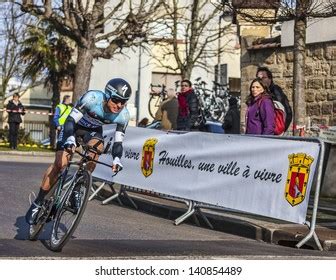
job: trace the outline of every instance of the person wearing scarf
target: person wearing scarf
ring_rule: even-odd
[[[189,131],[193,128],[198,117],[199,111],[198,99],[192,88],[192,85],[190,81],[186,79],[181,81],[181,91],[178,95],[178,99],[179,111],[177,121],[177,130]]]

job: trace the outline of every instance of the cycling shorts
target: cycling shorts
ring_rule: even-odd
[[[88,129],[77,124],[75,126],[75,136],[77,148],[79,146],[81,141],[85,144],[87,144],[90,140],[95,139],[102,141],[102,143],[104,143],[104,139],[102,129],[102,127],[100,127],[93,129],[92,128]],[[56,151],[60,151],[64,150],[64,145],[67,139],[64,139],[64,133],[60,133],[60,137],[61,136],[58,140],[57,144]]]

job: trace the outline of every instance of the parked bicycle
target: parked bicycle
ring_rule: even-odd
[[[76,151],[76,153],[80,155],[81,159],[78,161],[72,161],[73,156],[64,170],[59,176],[56,182],[52,187],[46,196],[42,205],[42,208],[38,215],[36,223],[29,226],[29,240],[36,240],[42,229],[47,223],[52,222],[52,227],[49,241],[45,243],[48,248],[53,251],[61,251],[76,229],[84,213],[87,204],[92,181],[91,173],[87,169],[87,163],[91,161],[110,167],[111,166],[102,162],[94,160],[89,154],[100,155],[101,153],[96,148],[82,144],[83,153]],[[69,171],[71,165],[77,165],[78,167],[72,175],[68,175]],[[117,174],[116,172],[113,176]]]
[[[221,91],[222,95],[220,96],[216,94],[220,91],[207,89],[206,87],[207,83],[201,80],[201,78],[197,78],[194,86],[195,92],[198,97],[200,106],[201,114],[205,120],[217,121],[222,122],[224,119],[225,114],[228,108],[228,102],[227,100],[228,96],[227,91]],[[220,84],[217,84],[217,88],[218,86]]]
[[[160,105],[166,98],[167,94],[166,87],[164,84],[160,85],[155,85],[151,84],[150,87],[150,98],[148,104],[148,110],[151,117],[154,118],[157,111]]]

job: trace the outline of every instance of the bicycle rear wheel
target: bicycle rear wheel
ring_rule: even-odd
[[[70,238],[78,225],[82,217],[86,207],[88,200],[92,180],[91,175],[89,171],[84,171],[80,174],[77,174],[75,179],[62,199],[54,217],[54,223],[53,223],[49,246],[52,251],[61,251],[64,246]],[[79,207],[77,208],[72,205],[71,201],[71,197],[74,191],[78,191],[80,199]]]

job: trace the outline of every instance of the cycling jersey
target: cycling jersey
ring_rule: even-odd
[[[119,113],[110,113],[106,107],[107,100],[104,92],[99,90],[90,90],[83,95],[75,105],[61,130],[58,141],[57,150],[64,149],[64,146],[68,144],[76,145],[75,136],[77,131],[97,132],[101,136],[102,132],[102,126],[105,124],[117,124],[115,137],[112,152],[112,157],[121,157],[122,153],[122,143],[125,131],[129,121],[129,112],[125,106]],[[93,137],[100,139],[101,137]]]

